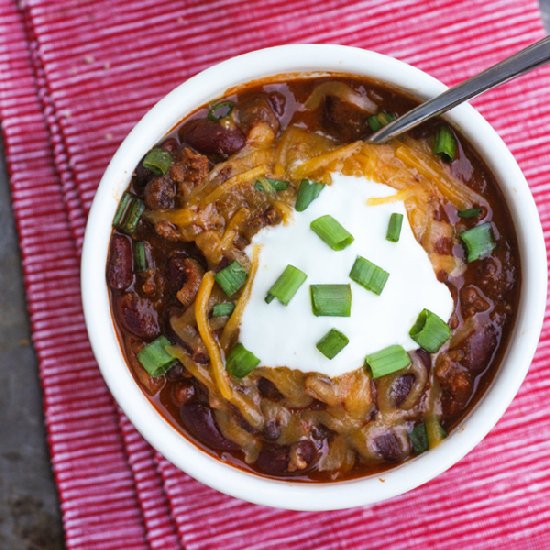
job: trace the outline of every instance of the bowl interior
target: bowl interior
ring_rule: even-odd
[[[521,294],[514,335],[492,384],[468,417],[439,447],[382,474],[337,483],[311,484],[274,480],[244,472],[217,460],[200,450],[177,432],[154,408],[134,381],[122,355],[111,317],[108,291],[104,274],[113,215],[135,167],[147,151],[190,112],[211,100],[223,96],[226,90],[250,81],[278,75],[346,73],[374,78],[422,99],[433,97],[446,89],[443,84],[419,70],[395,59],[356,48],[332,45],[288,45],[258,51],[234,58],[206,70],[179,86],[155,105],[132,130],[113,157],[102,179],[90,212],[82,256],[82,296],[89,337],[102,373],[115,399],[143,436],[172,463],[200,481],[222,492],[259,504],[299,510],[326,510],[371,504],[405,492],[433,478],[459,460],[483,438],[502,415],[516,393],[525,376],[536,347],[542,324],[546,299],[546,250],[537,211],[526,181],[511,154],[491,126],[468,104],[462,104],[445,116],[475,147],[494,174],[506,199],[516,226],[523,277]]]

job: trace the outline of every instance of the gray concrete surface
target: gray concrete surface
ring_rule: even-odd
[[[0,550],[51,550],[63,548],[64,544],[59,511],[44,434],[41,392],[37,375],[36,360],[30,340],[30,333],[22,286],[20,258],[17,237],[12,217],[8,183],[3,154],[0,142],[0,219],[2,223],[0,234],[0,337],[0,369],[3,390],[0,394]]]
[[[9,188],[0,142],[0,219],[2,223],[0,234],[0,346],[0,370],[4,392],[0,392],[0,550],[55,550],[64,546],[60,517],[44,434],[41,392],[37,375],[36,362],[31,343],[28,320],[24,300],[18,244],[10,207]],[[540,0],[543,21],[547,30],[550,29],[550,0]]]

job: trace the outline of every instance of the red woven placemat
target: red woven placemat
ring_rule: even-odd
[[[243,3],[236,0],[161,2],[157,0],[0,0],[0,116],[11,178],[13,204],[20,237],[28,304],[44,390],[45,414],[52,459],[64,517],[68,548],[392,548],[550,548],[550,403],[550,322],[546,321],[539,350],[528,377],[513,405],[484,442],[451,470],[410,494],[370,508],[318,514],[288,512],[258,507],[225,496],[195,482],[154,453],[115,406],[102,381],[87,342],[79,296],[79,253],[88,209],[101,174],[119,142],[149,107],[177,84],[204,67],[237,53],[285,42],[334,42],[364,47],[399,57],[453,84],[543,36],[536,0],[427,0],[316,1],[266,0]],[[478,98],[475,105],[497,129],[519,161],[537,201],[546,234],[550,240],[550,71],[544,68]]]

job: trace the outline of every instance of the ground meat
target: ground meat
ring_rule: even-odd
[[[209,173],[209,162],[208,157],[194,151],[189,147],[183,147],[177,154],[175,163],[170,167],[170,176],[176,182],[177,188],[177,195],[185,200],[188,196],[190,191],[204,183]]]
[[[368,122],[367,124],[368,113],[339,98],[331,96],[327,96],[324,105],[324,109],[323,124],[328,132],[342,142],[350,142],[355,141],[364,137],[368,130]]]
[[[179,145],[176,139],[172,137],[171,138],[167,138],[160,146],[161,149],[173,155],[177,152]]]
[[[442,392],[442,403],[444,415],[452,418],[460,412],[468,401],[471,395],[473,389],[472,384],[472,377],[468,370],[462,363],[464,356],[462,350],[453,350],[449,352],[440,354],[437,361],[435,372],[441,386]]]
[[[448,419],[452,419],[458,416],[468,402],[472,389],[472,384],[469,375],[463,371],[455,371],[450,379],[448,385],[442,387],[442,391],[441,404],[444,417]]]
[[[186,258],[185,263],[185,281],[176,294],[176,297],[183,307],[189,307],[195,300],[204,272],[198,261],[191,258]]]
[[[195,300],[204,272],[202,268],[198,262],[191,258],[179,258],[176,260],[178,263],[177,268],[179,274],[183,280],[181,286],[177,292],[176,297],[181,304],[186,308],[190,306]]]
[[[185,261],[188,257],[187,253],[178,252],[171,255],[166,263],[165,276],[167,292],[169,296],[174,296],[178,290],[182,287],[186,277],[185,270],[186,265]]]
[[[169,241],[175,242],[180,240],[180,235],[178,232],[176,227],[170,222],[166,220],[162,220],[155,223],[154,228],[156,233],[161,237]]]
[[[279,213],[276,209],[271,207],[266,210],[263,215],[266,225],[274,225],[278,224],[281,220],[281,217]]]
[[[169,209],[174,207],[175,203],[175,198],[176,192],[174,183],[169,176],[165,175],[166,176],[158,176],[150,180],[145,187],[143,196],[146,207],[151,210],[164,209]]]
[[[452,254],[453,247],[453,243],[451,238],[447,237],[441,237],[433,244],[433,252],[444,255],[448,255]]]
[[[240,102],[237,110],[237,114],[239,125],[246,134],[251,130],[253,126],[260,122],[264,122],[268,124],[275,133],[279,130],[280,123],[266,94],[257,94]]]
[[[464,319],[471,317],[477,313],[485,311],[489,309],[490,305],[483,293],[480,289],[473,285],[467,285],[461,289],[460,295],[462,315]]]
[[[146,271],[140,274],[142,294],[150,298],[158,298],[162,297],[164,286],[164,280],[162,274],[156,269],[147,269]]]
[[[493,257],[489,257],[478,261],[476,281],[478,285],[484,292],[488,296],[494,299],[499,299],[506,294],[509,289],[509,284],[506,270],[498,258]]]

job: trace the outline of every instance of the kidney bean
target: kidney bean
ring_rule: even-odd
[[[261,377],[258,381],[257,385],[259,390],[263,397],[266,397],[274,401],[280,400],[283,396],[278,390],[276,386],[269,380],[265,378]]]
[[[404,402],[408,395],[410,391],[415,380],[415,375],[408,373],[399,376],[392,385],[390,392],[396,406],[400,406]]]
[[[189,432],[191,436],[198,440],[209,448],[220,451],[229,451],[238,449],[237,445],[224,437],[219,429],[211,409],[207,405],[195,402],[190,402],[181,407],[180,412],[180,418],[185,429]]]
[[[318,461],[318,451],[315,445],[310,440],[301,440],[291,446],[289,453],[289,459],[287,469],[290,473],[297,472],[303,473],[306,471],[311,470]]]
[[[146,340],[152,340],[160,334],[160,327],[157,312],[152,302],[148,298],[143,298],[132,292],[128,292],[119,297],[115,301],[115,312],[122,325],[129,331],[135,335]]]
[[[177,382],[189,377],[189,375],[186,370],[181,363],[178,362],[172,366],[166,373],[166,380],[169,382]]]
[[[404,453],[397,437],[393,431],[389,431],[384,434],[379,436],[374,439],[374,444],[379,455],[387,462],[398,462],[404,459]]]
[[[245,137],[241,130],[237,129],[228,129],[213,121],[206,119],[194,119],[183,125],[179,131],[180,140],[186,143],[198,151],[205,154],[215,154],[223,156],[228,156],[237,152],[244,146],[245,141]]]
[[[173,181],[167,176],[157,176],[150,180],[145,187],[143,196],[146,207],[151,210],[174,208],[176,191]]]
[[[107,276],[109,287],[118,290],[123,290],[127,288],[132,284],[133,276],[133,269],[132,246],[131,240],[128,236],[117,233],[113,233],[110,246]]]
[[[472,372],[480,372],[486,368],[491,360],[498,343],[497,333],[494,326],[490,325],[480,330],[474,331],[470,336],[463,341],[460,348],[463,353],[461,364]]]
[[[178,382],[173,386],[172,391],[172,400],[176,406],[181,407],[187,404],[194,398],[195,394],[195,388],[192,383],[188,382]]]
[[[134,171],[133,176],[133,182],[141,187],[145,186],[150,179],[154,176],[154,173],[149,169],[145,167],[140,163]]]
[[[274,475],[281,475],[287,473],[287,469],[289,458],[289,447],[272,444],[265,444],[255,463],[256,468],[263,473]]]
[[[273,441],[277,440],[281,434],[281,428],[278,422],[274,420],[269,421],[264,425],[263,435],[266,440]]]

